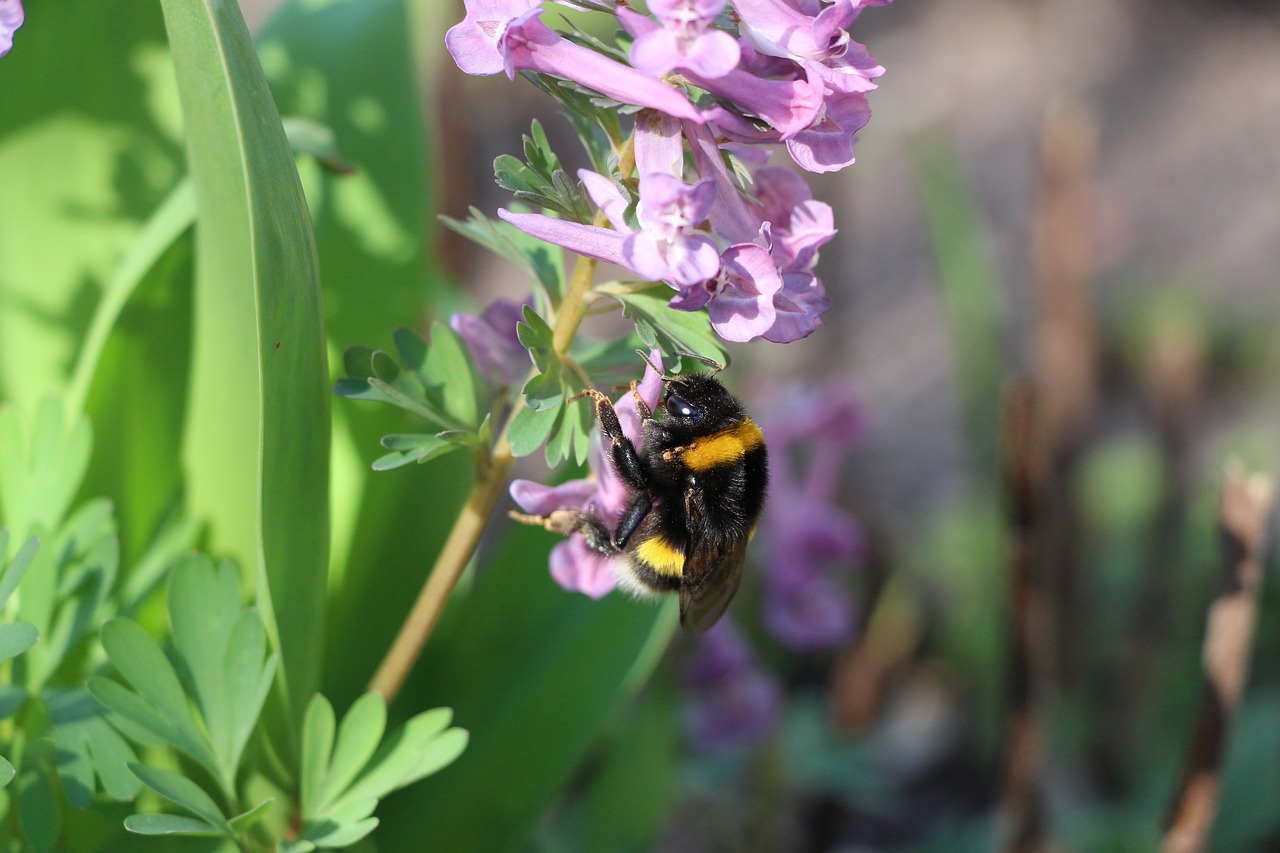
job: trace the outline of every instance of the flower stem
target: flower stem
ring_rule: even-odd
[[[444,545],[418,598],[370,683],[368,690],[380,693],[388,704],[395,698],[416,662],[459,578],[474,553],[488,519],[506,487],[514,459],[507,438],[508,427],[520,407],[518,402],[509,414],[487,460],[481,459],[471,492]],[[585,297],[593,281],[597,263],[594,259],[579,257],[564,298],[556,313],[553,328],[553,344],[556,354],[564,357],[587,310]],[[627,176],[635,167],[633,137],[629,137],[619,152],[619,169]],[[598,225],[605,221],[602,213],[597,213]]]

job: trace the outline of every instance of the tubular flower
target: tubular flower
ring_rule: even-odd
[[[628,502],[629,490],[615,472],[607,454],[603,454],[597,434],[593,438],[588,459],[590,474],[587,478],[569,481],[559,486],[548,486],[525,480],[513,480],[509,494],[523,511],[536,515],[546,515],[558,510],[577,510],[594,514],[612,530]],[[549,567],[553,578],[564,589],[583,593],[593,598],[602,598],[616,586],[616,577],[609,559],[591,550],[580,534],[575,533],[552,549]],[[614,404],[623,430],[639,451],[644,443],[640,415],[631,392],[627,391]],[[651,364],[637,388],[640,397],[651,409],[656,408],[662,390],[662,377],[652,366],[662,367],[661,353],[654,349],[650,354]]]
[[[620,3],[613,13],[630,36],[629,65],[618,61],[621,51],[585,36],[562,37],[542,22],[540,0],[466,0],[466,18],[450,30],[446,42],[459,67],[471,74],[530,71],[578,84],[626,104],[638,105],[633,132],[635,171],[620,175],[580,170],[581,188],[602,216],[564,213],[591,210],[579,204],[558,207],[559,216],[498,210],[500,218],[538,239],[626,269],[641,279],[666,282],[675,292],[668,303],[677,310],[707,310],[713,329],[725,340],[791,342],[812,334],[831,305],[824,284],[815,274],[819,250],[836,232],[831,207],[815,199],[798,173],[768,163],[761,146],[784,144],[792,160],[806,172],[831,172],[853,164],[857,133],[871,117],[865,94],[884,70],[848,32],[863,9],[888,0],[732,0],[727,16],[725,0],[650,0],[646,15]]]
[[[563,38],[540,21],[540,0],[466,0],[466,18],[446,33],[446,45],[459,68],[469,74],[485,76],[504,71],[510,79],[519,71],[533,71],[573,81],[621,102],[645,106],[694,121],[702,121],[700,114],[686,98],[670,86],[651,76]]]
[[[14,33],[23,25],[25,17],[23,6],[20,0],[0,0],[0,57],[4,56],[12,49]]]

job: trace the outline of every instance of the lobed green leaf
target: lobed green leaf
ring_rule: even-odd
[[[221,836],[225,834],[219,827],[200,819],[186,816],[154,813],[128,815],[124,821],[125,828],[131,832],[143,835]]]
[[[143,784],[164,798],[193,813],[202,820],[227,835],[233,835],[232,830],[214,800],[196,783],[187,777],[170,770],[148,766],[134,762],[127,765]]]

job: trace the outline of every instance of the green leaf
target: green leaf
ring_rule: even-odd
[[[204,821],[227,835],[233,834],[228,824],[214,800],[197,784],[189,778],[173,771],[144,765],[137,763],[131,763],[127,766],[148,788],[179,806],[191,812]]]
[[[547,372],[553,364],[558,364],[559,360],[554,351],[554,332],[544,319],[530,306],[523,307],[523,319],[517,326],[518,341],[529,351],[537,368],[543,372]]]
[[[235,833],[240,834],[255,826],[266,814],[275,802],[275,798],[267,798],[247,811],[230,819],[229,825]]]
[[[26,540],[13,558],[9,560],[3,574],[0,578],[0,605],[4,604],[15,590],[33,561],[40,544],[39,537],[32,536]],[[0,528],[0,563],[4,562],[7,553],[9,541],[9,532],[7,528]]]
[[[282,123],[291,148],[296,152],[308,154],[333,172],[345,175],[355,174],[355,168],[340,156],[338,149],[335,134],[332,128],[319,122],[297,116],[284,116]]]
[[[218,757],[222,778],[234,773],[235,763],[229,756],[232,733],[230,703],[231,697],[227,688],[225,669],[229,639],[240,612],[238,583],[234,568],[225,564],[219,572],[207,556],[195,553],[184,558],[171,571],[168,594],[169,618],[178,658],[182,663],[188,690],[200,711],[213,753]]]
[[[130,298],[146,277],[195,222],[196,202],[194,188],[189,180],[184,179],[176,185],[149,218],[141,231],[111,275],[79,352],[67,396],[67,411],[74,413],[83,411],[96,371],[109,337]]]
[[[226,780],[224,769],[210,748],[193,715],[178,677],[161,649],[140,626],[128,619],[116,618],[106,623],[101,630],[102,643],[112,662],[137,692],[133,693],[109,679],[94,676],[89,682],[90,692],[108,708],[169,743],[201,764],[219,780]]]
[[[447,324],[437,321],[432,325],[430,349],[427,354],[425,369],[422,377],[428,392],[441,401],[443,410],[464,428],[473,430],[478,426],[479,420],[475,382],[469,357],[459,337]]]
[[[389,849],[412,848],[424,827],[430,827],[432,846],[458,852],[506,850],[517,845],[572,774],[619,703],[639,687],[676,626],[676,611],[615,595],[596,602],[566,593],[547,576],[547,551],[556,539],[536,529],[514,530],[469,595],[453,604],[459,609],[450,629],[429,644],[420,663],[433,678],[407,684],[399,700],[409,705],[432,706],[449,702],[457,721],[472,732],[464,760],[380,803],[379,843]],[[502,779],[501,803],[491,806],[494,779]]]
[[[328,538],[329,393],[318,264],[311,222],[289,145],[238,5],[230,0],[162,0],[186,127],[187,159],[199,206],[191,390],[185,441],[187,496],[193,514],[210,519],[210,545],[253,571],[260,614],[280,654],[282,749],[289,754],[296,745],[296,724],[319,679],[324,620]]]
[[[301,839],[323,848],[338,848],[350,846],[372,832],[379,824],[378,819],[370,817],[354,824],[345,825],[326,823],[305,826]]]
[[[62,821],[56,792],[50,777],[39,768],[24,766],[23,771],[17,778],[16,789],[17,810],[23,836],[29,848],[37,853],[49,853],[55,849],[62,827]]]
[[[131,832],[143,835],[221,836],[225,834],[222,829],[201,819],[186,816],[154,813],[141,813],[127,816],[124,821],[125,828]]]
[[[16,774],[16,770],[8,760],[0,755],[0,788],[6,787],[12,781]]]
[[[473,206],[468,219],[464,221],[444,216],[439,217],[445,226],[511,262],[541,287],[551,302],[558,302],[564,291],[565,278],[562,253],[557,249],[522,232],[505,222],[490,219]]]
[[[402,434],[384,436],[381,441],[382,445],[392,451],[376,460],[372,466],[374,470],[387,470],[413,463],[423,463],[462,446],[458,443],[449,439],[427,434]]]
[[[327,776],[318,796],[318,806],[314,812],[320,813],[346,789],[365,766],[376,751],[385,729],[386,719],[386,705],[380,693],[371,692],[365,694],[352,705],[340,724]]]
[[[322,786],[327,776],[337,720],[331,704],[322,694],[316,694],[309,704],[303,723],[301,777],[300,786],[302,810],[305,815],[317,814],[320,810],[320,795]]]
[[[451,709],[437,708],[417,715],[385,740],[369,763],[369,768],[328,810],[327,817],[345,810],[354,810],[359,814],[360,803],[377,800],[448,765],[464,750],[468,740],[468,733],[460,728],[445,729],[451,718]]]
[[[73,498],[83,479],[92,447],[92,431],[86,418],[76,417],[67,422],[62,401],[53,395],[46,395],[39,402],[31,430],[26,429],[16,408],[8,404],[0,405],[0,499],[8,527],[21,537],[27,536],[35,524],[47,529],[56,529],[60,526]]]
[[[22,653],[36,643],[39,638],[38,632],[34,625],[20,621],[16,622],[0,625],[0,661],[5,661]]]
[[[635,322],[637,332],[647,346],[659,348],[668,356],[681,352],[702,356],[723,363],[726,359],[721,340],[714,334],[705,311],[678,311],[666,305],[670,292],[661,287],[640,291],[606,291],[624,307],[624,315]]]
[[[140,787],[139,781],[127,769],[127,762],[136,760],[135,754],[107,720],[102,706],[83,688],[47,690],[43,696],[52,726],[51,737],[58,758],[56,769],[68,800],[74,807],[82,809],[91,804],[96,790],[95,777],[101,780],[101,788],[110,797],[117,800],[133,799]]]
[[[0,396],[29,412],[50,388],[65,388],[69,370],[89,331],[90,312],[123,253],[136,241],[148,213],[156,209],[182,175],[179,126],[160,10],[154,0],[122,0],[100,5],[51,4],[39,14],[29,14],[21,33],[21,48],[4,58],[4,106],[0,114],[0,172],[5,178],[0,200],[0,234],[5,235],[0,267],[4,298],[0,303]]]
[[[570,395],[558,362],[553,362],[552,368],[546,372],[535,375],[524,385],[522,392],[526,406],[538,411],[546,411],[558,408]]]
[[[508,441],[511,446],[513,455],[517,457],[529,455],[539,448],[551,433],[563,411],[561,407],[540,411],[518,403],[519,408],[512,420],[508,430]]]

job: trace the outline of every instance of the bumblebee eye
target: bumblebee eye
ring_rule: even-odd
[[[665,405],[667,411],[671,416],[699,420],[703,414],[702,407],[691,403],[672,393],[668,393]]]

